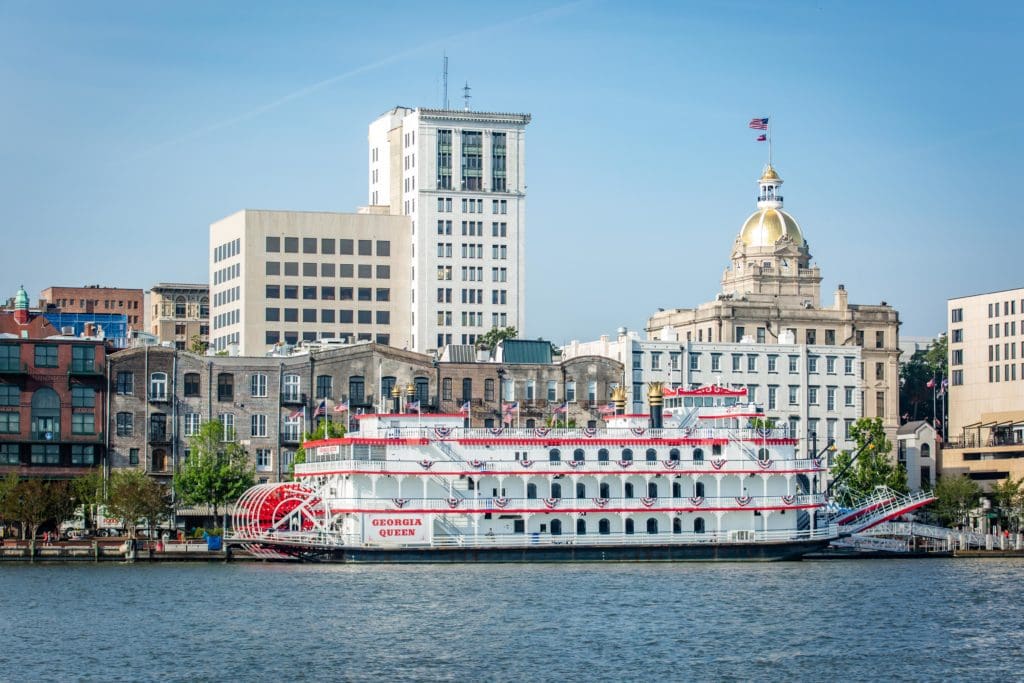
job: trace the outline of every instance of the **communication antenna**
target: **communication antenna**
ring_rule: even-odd
[[[443,108],[447,111],[450,107],[448,96],[448,59],[444,51],[443,64]]]
[[[464,105],[464,111],[470,111],[469,102],[472,96],[470,95],[471,88],[466,81],[463,90],[464,93],[463,96],[465,104]]]

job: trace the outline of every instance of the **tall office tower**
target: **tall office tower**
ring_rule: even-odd
[[[412,232],[411,276],[412,280],[411,339],[414,351],[428,352],[448,344],[471,344],[493,327],[515,326],[521,334],[525,332],[525,130],[531,115],[434,109],[395,107],[369,125],[369,211],[409,216]]]

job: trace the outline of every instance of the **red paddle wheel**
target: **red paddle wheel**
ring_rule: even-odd
[[[243,494],[236,504],[233,516],[234,531],[237,538],[260,539],[269,533],[282,532],[311,531],[321,524],[320,499],[313,490],[294,482],[263,484],[251,488]]]

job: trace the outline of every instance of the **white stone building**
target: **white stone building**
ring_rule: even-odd
[[[855,447],[848,437],[849,427],[863,415],[860,390],[861,356],[859,347],[796,344],[793,338],[783,333],[779,343],[755,343],[749,337],[742,343],[698,342],[674,339],[641,339],[637,333],[621,329],[616,340],[604,336],[596,342],[571,342],[562,349],[565,358],[587,355],[605,356],[622,362],[628,375],[624,384],[629,397],[628,410],[634,413],[647,413],[646,384],[660,381],[669,387],[696,387],[713,384],[746,388],[748,399],[763,407],[767,416],[791,427],[801,442],[798,453],[822,450],[832,437],[840,451]]]
[[[896,438],[897,460],[906,469],[908,486],[911,491],[934,488],[937,472],[937,434],[935,428],[923,419],[902,424],[898,429]]]
[[[515,326],[522,335],[525,331],[525,130],[531,115],[434,109],[395,107],[369,125],[369,210],[409,216],[412,231],[411,284],[415,294],[410,308],[411,348],[425,353],[449,344],[470,344],[493,327]]]

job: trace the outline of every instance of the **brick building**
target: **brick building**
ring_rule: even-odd
[[[14,312],[0,312],[0,477],[14,471],[22,476],[53,478],[72,477],[103,461],[103,434],[105,395],[104,371],[106,348],[102,340],[62,336],[43,316],[32,316],[28,310],[28,297],[23,288],[17,294]]]
[[[44,309],[53,308],[65,313],[110,314],[126,314],[129,330],[144,331],[144,293],[142,289],[111,288],[93,285],[83,287],[49,287],[41,291],[40,300],[40,307]]]

